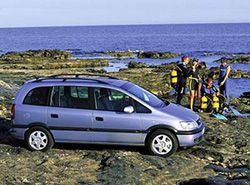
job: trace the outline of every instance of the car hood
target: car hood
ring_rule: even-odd
[[[185,121],[197,121],[199,118],[198,114],[197,114],[192,111],[191,110],[179,105],[173,104],[175,103],[170,103],[170,104],[161,108],[158,108],[158,110],[164,113],[166,113],[171,116],[175,117],[180,120]]]

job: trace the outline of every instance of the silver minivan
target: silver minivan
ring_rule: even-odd
[[[180,147],[192,146],[199,143],[204,135],[205,125],[198,115],[190,110],[179,105],[164,101],[148,91],[139,86],[127,81],[105,76],[95,76],[81,77],[78,75],[74,77],[67,77],[55,76],[35,79],[25,82],[16,96],[12,108],[12,128],[11,132],[14,137],[25,141],[30,149],[36,151],[46,151],[52,147],[55,143],[80,143],[97,144],[120,145],[146,146],[151,154],[167,157],[172,154]]]

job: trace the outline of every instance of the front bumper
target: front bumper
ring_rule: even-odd
[[[177,137],[179,142],[179,146],[184,147],[192,146],[197,144],[201,142],[202,139],[205,132],[205,125],[203,122],[200,127],[197,129],[193,131],[189,131],[185,132],[186,131],[179,132],[177,133]]]

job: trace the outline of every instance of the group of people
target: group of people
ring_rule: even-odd
[[[231,69],[226,58],[221,59],[221,62],[218,82],[219,90],[213,85],[214,81],[213,76],[201,76],[201,70],[207,67],[201,64],[197,58],[192,60],[187,56],[183,56],[180,63],[178,62],[174,70],[176,71],[176,75],[173,79],[175,89],[177,93],[177,99],[176,103],[180,105],[182,100],[184,93],[185,95],[187,84],[190,92],[190,109],[194,111],[194,106],[195,98],[199,100],[205,95],[218,96],[221,94],[226,100],[226,105],[229,105],[228,83],[228,79]]]

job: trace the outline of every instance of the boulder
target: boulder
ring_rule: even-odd
[[[246,91],[248,92],[244,92],[240,97],[242,98],[246,98],[250,99],[250,91]]]
[[[148,66],[148,65],[142,62],[138,62],[130,61],[128,64],[128,68],[147,68]]]

